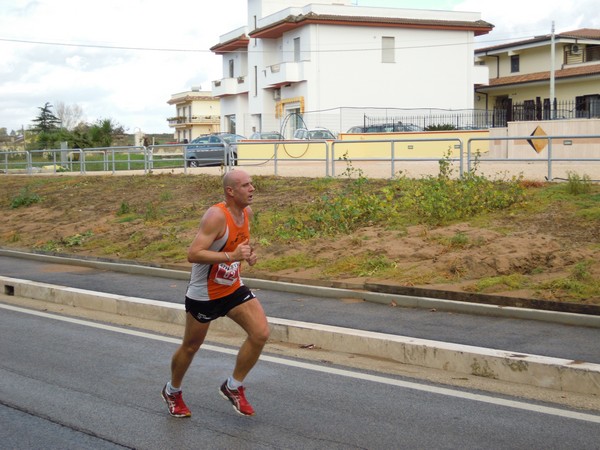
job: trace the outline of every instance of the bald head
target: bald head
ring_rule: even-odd
[[[241,170],[231,170],[224,175],[223,180],[223,188],[225,193],[227,193],[227,188],[229,187],[234,188],[240,184],[244,179],[248,179],[249,175],[245,171]]]

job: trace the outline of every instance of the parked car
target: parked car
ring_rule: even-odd
[[[279,132],[273,131],[271,132],[257,132],[253,133],[250,137],[251,140],[284,140],[284,138]]]
[[[236,134],[224,133],[216,133],[214,134],[200,136],[192,140],[185,148],[185,159],[187,167],[194,167],[220,165],[237,165],[237,142],[245,137]]]
[[[323,139],[330,140],[335,140],[336,138],[331,131],[325,128],[313,128],[315,129],[298,128],[294,133],[293,139],[321,140]]]
[[[401,132],[417,132],[425,130],[421,127],[415,124],[398,122],[396,123],[391,123],[377,124],[366,126],[356,126],[349,129],[346,133],[378,133]]]

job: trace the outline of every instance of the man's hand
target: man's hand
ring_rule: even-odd
[[[256,263],[258,258],[254,251],[253,247],[251,245],[251,251],[250,255],[246,260],[250,266],[252,266]]]
[[[239,245],[231,255],[234,261],[239,261],[246,260],[252,265],[256,260],[256,256],[254,256],[252,247],[249,244],[249,240],[247,239]],[[250,262],[252,258],[254,260],[251,264]]]

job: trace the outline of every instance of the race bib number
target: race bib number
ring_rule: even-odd
[[[218,284],[230,286],[234,284],[239,277],[240,262],[237,261],[230,264],[220,263],[218,267],[215,275],[214,282]]]

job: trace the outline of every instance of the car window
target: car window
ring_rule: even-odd
[[[209,136],[203,136],[196,138],[190,143],[197,144],[204,143],[208,143],[209,141]]]
[[[221,139],[219,137],[215,136],[211,136],[209,140],[210,143],[213,144],[219,144],[221,143]]]

